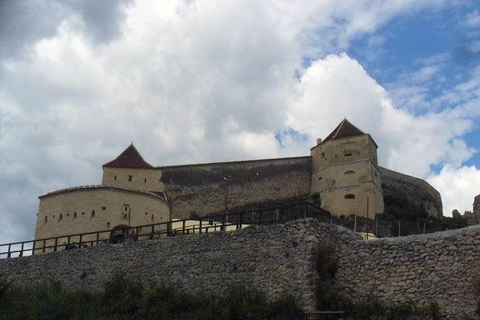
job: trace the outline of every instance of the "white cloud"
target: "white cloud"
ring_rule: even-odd
[[[457,209],[462,213],[465,211],[472,211],[472,206],[474,197],[480,194],[480,169],[478,169],[474,166],[464,166],[459,168],[455,168],[450,166],[445,166],[439,174],[433,174],[426,180],[430,183],[441,193],[445,215],[451,216],[451,212],[455,209]]]
[[[340,55],[331,55],[315,62],[305,71],[300,80],[300,93],[298,99],[289,110],[288,124],[297,131],[307,133],[312,137],[325,137],[343,117],[347,116],[355,124],[373,136],[379,146],[379,159],[381,164],[393,169],[420,177],[426,177],[430,172],[430,165],[447,163],[458,166],[472,156],[474,150],[468,147],[460,137],[472,128],[472,122],[458,112],[448,109],[439,113],[431,113],[420,116],[416,116],[406,110],[396,108],[383,88],[371,78],[358,62],[344,54]]]

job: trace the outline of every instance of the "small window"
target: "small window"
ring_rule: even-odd
[[[151,218],[152,223],[154,220],[154,215],[152,213]]]
[[[346,194],[345,197],[345,199],[355,199],[355,195],[353,194]]]
[[[344,153],[344,157],[351,157],[352,155],[352,153]]]
[[[146,177],[144,180],[144,183],[148,182],[147,181]]]
[[[62,221],[63,217],[63,214],[60,214],[59,217],[59,221]]]
[[[77,217],[77,212],[74,212],[73,219],[76,219]]]
[[[324,178],[321,177],[319,177],[318,180],[320,181]]]
[[[82,215],[85,215],[85,212],[82,212]]]
[[[348,175],[354,175],[355,173],[355,171],[351,170],[347,171],[343,174]]]
[[[115,180],[117,180],[117,176],[115,174],[114,179]]]
[[[91,214],[91,218],[94,218],[95,216],[95,210],[92,210]]]
[[[106,207],[104,206],[100,207],[103,209],[101,210],[106,210]]]
[[[321,158],[324,159],[325,159],[325,154],[323,151],[321,154]]]
[[[67,213],[67,217],[69,217],[69,213]]]
[[[55,215],[53,215],[53,218],[55,218]]]
[[[48,221],[48,216],[45,216],[44,220],[44,224],[46,224]]]
[[[107,222],[106,227],[108,230],[110,227],[110,222]]]
[[[148,215],[148,212],[145,212],[145,215]]]
[[[132,181],[132,175],[129,175],[128,177],[128,181]]]

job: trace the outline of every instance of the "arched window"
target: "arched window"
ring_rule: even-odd
[[[344,198],[347,199],[355,199],[355,195],[353,194],[346,194]]]
[[[351,170],[347,171],[343,174],[347,175],[351,175],[355,174],[355,171]]]

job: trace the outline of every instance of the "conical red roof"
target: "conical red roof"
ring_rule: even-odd
[[[365,133],[359,129],[351,123],[345,118],[324,140],[323,142],[330,140],[344,138],[354,136],[364,135]]]
[[[118,157],[111,161],[103,165],[103,167],[131,168],[142,169],[150,169],[155,168],[146,162],[132,143],[129,147],[124,150]]]

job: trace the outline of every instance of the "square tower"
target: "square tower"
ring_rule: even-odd
[[[311,149],[312,160],[313,164],[311,192],[320,195],[321,207],[335,215],[350,215],[354,214],[374,219],[376,213],[383,213],[384,206],[380,175],[378,170],[377,145],[370,135],[361,131],[345,118],[323,141],[319,140],[316,146]]]

